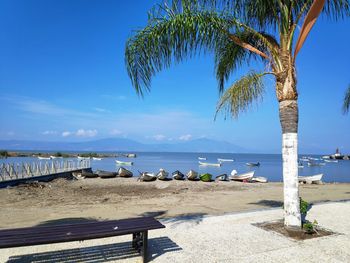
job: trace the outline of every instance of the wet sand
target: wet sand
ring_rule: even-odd
[[[149,215],[164,218],[178,216],[221,215],[227,213],[240,212],[273,207],[281,207],[283,199],[283,183],[273,183],[261,184],[257,183],[223,182],[213,182],[209,183],[185,181],[169,181],[139,182],[134,178],[125,178],[103,179],[97,178],[74,181],[59,179],[52,182],[29,185],[24,185],[0,190],[0,228],[21,227],[42,224],[65,222],[69,221],[115,219]],[[300,185],[300,197],[310,202],[345,200],[350,199],[350,183],[333,183],[320,185]]]

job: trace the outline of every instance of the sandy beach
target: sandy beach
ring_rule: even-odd
[[[221,215],[229,213],[257,210],[273,207],[281,207],[283,198],[283,183],[273,183],[263,184],[256,183],[224,182],[213,182],[209,183],[185,181],[170,181],[138,182],[136,178],[125,178],[103,179],[97,178],[72,181],[72,180],[59,179],[46,183],[19,186],[0,190],[0,228],[19,227],[58,222],[86,220],[92,220],[115,219],[149,215],[159,218],[169,218],[177,216],[188,216]],[[345,200],[350,199],[350,183],[333,183],[320,185],[300,185],[300,194],[304,200],[315,203],[326,201]]]

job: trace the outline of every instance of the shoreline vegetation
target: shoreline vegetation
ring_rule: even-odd
[[[50,156],[66,158],[75,158],[80,157],[91,158],[95,157],[100,158],[121,157],[135,158],[137,154],[131,153],[108,153],[86,152],[81,152],[69,153],[57,151],[48,152],[32,151],[24,152],[18,151],[14,151],[0,150],[0,158],[17,157],[50,157]]]

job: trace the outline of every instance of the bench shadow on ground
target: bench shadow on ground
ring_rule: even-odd
[[[53,263],[60,262],[65,263],[82,262],[97,263],[117,261],[123,262],[127,259],[135,258],[140,258],[140,254],[136,250],[132,249],[131,242],[125,242],[113,244],[109,244],[94,246],[46,252],[12,256],[9,258],[8,263],[20,263],[27,262]],[[149,252],[149,260],[152,260],[166,253],[183,250],[182,248],[166,236],[162,237],[152,238],[148,240]]]
[[[283,202],[274,200],[261,200],[257,202],[248,203],[250,204],[263,206],[275,208],[278,207],[283,207]]]
[[[172,226],[184,223],[190,223],[199,224],[207,214],[205,213],[187,213],[178,215],[173,217],[169,217],[167,214],[168,210],[161,210],[159,211],[155,211],[145,212],[141,214],[139,214],[139,216],[144,217],[154,217],[161,220],[164,223],[171,223],[174,225]]]

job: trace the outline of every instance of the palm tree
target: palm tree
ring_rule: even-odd
[[[286,227],[301,227],[298,186],[297,146],[298,118],[298,97],[295,65],[296,57],[313,25],[320,14],[336,19],[343,18],[349,16],[350,0],[313,0],[173,0],[156,6],[150,11],[147,25],[142,29],[135,32],[126,44],[125,57],[127,70],[132,83],[138,94],[143,95],[145,91],[150,91],[152,77],[161,70],[169,67],[173,63],[178,63],[196,54],[201,54],[207,52],[213,53],[215,58],[215,67],[219,90],[223,95],[218,104],[218,110],[224,110],[233,117],[237,117],[240,112],[248,109],[250,105],[261,98],[264,93],[264,86],[263,77],[269,75],[275,80],[276,95],[279,103],[279,112],[282,129],[282,145],[284,192],[284,223]],[[243,64],[254,60],[263,64],[266,70],[262,72],[252,71],[235,82],[225,90],[225,85],[234,71]],[[298,27],[302,24],[300,32]],[[298,33],[298,39],[294,41]]]
[[[343,108],[343,113],[346,114],[349,112],[350,104],[350,84],[346,92],[344,97]]]

